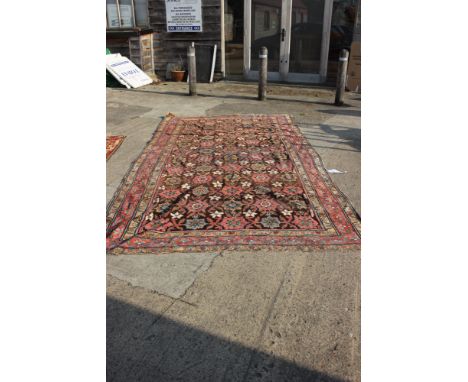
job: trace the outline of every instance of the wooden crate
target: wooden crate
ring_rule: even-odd
[[[146,34],[129,38],[129,42],[130,60],[138,66],[145,72],[149,74],[154,74],[154,61],[153,38],[153,33],[149,33],[151,34]]]

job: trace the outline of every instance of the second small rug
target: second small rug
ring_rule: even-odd
[[[117,136],[107,136],[106,139],[106,160],[108,160],[121,144],[125,138],[125,136],[119,136],[121,135]]]

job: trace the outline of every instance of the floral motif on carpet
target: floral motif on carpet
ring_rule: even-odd
[[[125,138],[125,136],[107,136],[106,139],[106,160],[108,160],[111,156],[118,148],[121,144]]]
[[[360,219],[348,201],[332,182],[322,164],[319,156],[287,115],[242,115],[181,118],[169,115],[161,124],[139,158],[135,162],[108,206],[107,225],[107,251],[115,254],[164,253],[162,252],[258,249],[265,248],[278,249],[293,248],[305,250],[323,246],[360,245]]]

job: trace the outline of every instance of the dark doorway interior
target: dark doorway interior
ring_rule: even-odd
[[[226,74],[227,78],[244,74],[243,73],[243,49],[244,27],[244,0],[225,0],[225,13],[224,17],[225,27],[225,44]]]
[[[358,5],[358,0],[334,0],[333,5],[332,21],[331,25],[329,54],[328,61],[328,81],[335,82],[336,78],[339,59],[339,54],[342,49],[350,49],[353,38],[354,29],[356,21],[356,16],[359,4]]]

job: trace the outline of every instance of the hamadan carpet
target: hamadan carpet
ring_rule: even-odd
[[[247,250],[258,249],[309,249],[326,246],[360,245],[360,219],[348,201],[331,181],[318,155],[287,115],[242,115],[181,118],[169,115],[161,124],[139,158],[135,162],[108,206],[107,225],[107,251],[112,254],[168,253],[180,251]]]
[[[111,156],[118,148],[125,138],[125,136],[107,136],[106,139],[106,160],[108,160]]]

